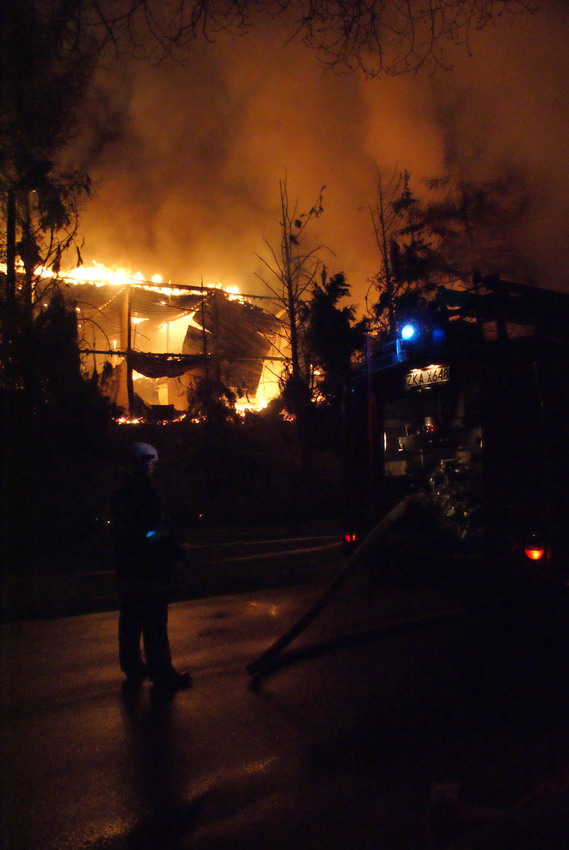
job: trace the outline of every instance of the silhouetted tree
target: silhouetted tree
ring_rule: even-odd
[[[393,336],[397,330],[400,316],[408,317],[411,312],[419,310],[426,297],[430,295],[441,281],[441,257],[426,225],[424,206],[411,189],[409,172],[405,171],[386,180],[378,169],[376,173],[376,200],[370,210],[379,257],[379,267],[371,279],[371,286],[367,297],[369,316],[368,329],[386,338]]]
[[[51,557],[59,562],[68,562],[70,557],[80,558],[81,548],[104,501],[108,433],[111,409],[99,393],[96,380],[87,380],[82,372],[77,337],[76,311],[56,291],[45,309],[25,326],[25,332],[18,337],[13,353],[19,364],[19,377],[15,387],[0,389],[0,401],[3,415],[9,413],[11,424],[8,443],[2,445],[3,452],[10,452],[9,462],[3,464],[3,517],[10,517],[10,528],[4,527],[3,554],[10,567],[24,566],[41,552],[47,562]]]
[[[421,200],[412,192],[408,171],[386,183],[378,172],[376,181],[377,199],[371,213],[380,259],[379,269],[371,279],[371,286],[368,292],[368,330],[386,338],[393,336],[402,322],[412,319],[424,324],[430,324],[429,306],[441,286],[447,290],[471,290],[473,279],[486,275],[505,274],[523,280],[529,269],[519,263],[519,250],[511,251],[516,239],[516,231],[527,209],[525,188],[514,172],[498,180],[482,182],[462,179],[450,175],[425,182],[427,191]]]
[[[469,179],[451,174],[429,181],[428,185],[431,191],[431,199],[425,204],[423,212],[423,226],[436,244],[440,268],[457,279],[469,280],[476,274],[505,274],[521,280],[528,274],[528,264],[522,265],[519,258],[522,252],[517,245],[514,251],[511,246],[516,243],[519,226],[527,212],[527,190],[519,175],[512,169],[498,179],[482,181]]]
[[[320,373],[316,388],[333,414],[333,419],[337,423],[340,417],[344,393],[350,376],[352,356],[355,351],[363,348],[364,340],[361,324],[356,322],[354,305],[338,307],[340,301],[350,296],[350,288],[343,273],[338,273],[330,277],[324,268],[319,281],[314,282],[310,301],[306,304],[307,314],[306,343],[311,355],[314,368]]]
[[[66,527],[70,537],[79,522],[60,523],[63,504],[69,514],[77,517],[88,475],[79,443],[85,448],[100,423],[104,430],[105,409],[94,384],[85,382],[81,374],[75,312],[57,295],[57,275],[63,253],[75,243],[80,202],[91,191],[88,177],[80,172],[66,173],[56,162],[72,136],[76,107],[85,91],[98,54],[88,39],[79,47],[58,24],[56,11],[28,0],[18,3],[4,3],[0,8],[2,40],[0,94],[0,207],[5,223],[3,249],[5,264],[0,297],[2,307],[0,385],[3,418],[2,513],[3,554],[10,560],[22,543],[53,538],[53,530]],[[50,267],[51,275],[38,274],[38,266]],[[64,483],[75,482],[70,491]]]
[[[92,40],[84,39],[80,47],[60,25],[58,15],[32,0],[2,4],[0,15],[2,31],[0,138],[0,191],[6,228],[7,274],[5,293],[8,301],[15,298],[30,311],[34,301],[43,299],[52,279],[33,277],[38,266],[50,267],[57,274],[63,253],[75,243],[80,202],[90,193],[90,179],[82,172],[66,172],[58,163],[58,158],[74,136],[77,108],[88,87],[98,56],[98,49]],[[16,285],[14,255],[18,256],[21,264]]]
[[[306,403],[310,401],[312,388],[312,369],[305,341],[307,312],[305,303],[311,294],[311,287],[323,265],[319,255],[323,246],[305,247],[305,233],[310,222],[322,214],[323,186],[317,200],[308,213],[298,213],[298,200],[291,206],[288,195],[287,179],[280,181],[280,244],[276,249],[265,239],[265,243],[270,253],[270,259],[257,255],[267,269],[268,275],[256,274],[272,294],[276,309],[283,317],[281,322],[282,348],[289,353],[281,383],[292,413],[302,418]]]
[[[323,265],[319,255],[323,246],[305,247],[304,242],[308,224],[323,213],[323,186],[315,203],[308,213],[298,213],[298,200],[292,206],[289,200],[286,178],[280,181],[280,244],[276,249],[265,239],[270,259],[257,255],[267,269],[268,276],[257,275],[272,294],[277,311],[283,315],[282,324],[283,350],[288,350],[289,354],[281,379],[282,396],[286,406],[296,419],[298,431],[302,471],[308,475],[311,467],[310,430],[313,373],[308,349],[305,343],[307,312],[305,301],[310,297],[311,288]]]

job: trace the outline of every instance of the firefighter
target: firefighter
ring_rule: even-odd
[[[159,457],[156,449],[148,443],[138,442],[132,446],[133,469],[130,476],[113,496],[111,518],[115,548],[115,563],[120,601],[119,632],[119,661],[128,686],[140,686],[146,678],[150,679],[157,689],[173,692],[191,686],[190,673],[177,671],[172,665],[167,626],[168,620],[168,605],[171,597],[175,563],[183,557],[183,552],[169,533],[164,523],[160,498],[151,480]],[[141,650],[141,637],[144,648],[144,661]]]

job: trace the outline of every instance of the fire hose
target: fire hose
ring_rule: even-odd
[[[247,672],[253,677],[249,686],[255,688],[262,678],[285,664],[340,645],[364,641],[382,634],[388,634],[432,624],[456,615],[456,610],[403,621],[336,637],[303,647],[282,659],[281,654],[316,618],[336,595],[355,571],[365,563],[379,541],[386,533],[405,513],[416,497],[410,496],[402,500],[389,511],[371,531],[323,593],[300,619],[257,658],[245,667]]]

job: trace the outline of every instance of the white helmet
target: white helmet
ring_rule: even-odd
[[[136,469],[145,469],[150,463],[158,460],[158,452],[151,444],[143,442],[136,442],[131,446],[132,455]]]

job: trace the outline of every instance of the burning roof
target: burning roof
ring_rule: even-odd
[[[124,364],[135,374],[137,392],[150,404],[174,397],[176,408],[184,408],[188,388],[214,368],[225,384],[244,393],[253,407],[265,371],[264,381],[274,383],[273,392],[262,389],[263,404],[277,392],[278,375],[266,376],[266,360],[280,358],[279,341],[279,320],[271,313],[251,303],[231,287],[176,285],[156,277],[150,280],[124,272],[115,272],[98,265],[94,268],[77,270],[63,277],[61,287],[78,312],[82,349],[93,355],[99,371],[109,359],[118,376]],[[178,381],[178,387],[166,389],[166,381]],[[162,391],[157,393],[157,381],[161,381]],[[120,393],[115,390],[113,394],[117,401]]]

